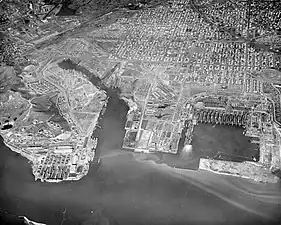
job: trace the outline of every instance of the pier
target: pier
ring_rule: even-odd
[[[195,118],[198,122],[203,123],[207,123],[224,125],[241,126],[245,126],[247,121],[248,116],[248,112],[244,111],[232,110],[234,111],[228,112],[227,112],[223,109],[203,108],[205,109],[196,110],[195,113]]]

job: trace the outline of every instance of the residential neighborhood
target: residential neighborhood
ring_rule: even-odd
[[[254,157],[248,160],[264,166],[273,171],[281,167],[279,136],[281,120],[280,103],[280,80],[274,78],[271,72],[277,74],[280,67],[280,54],[267,44],[269,39],[263,42],[264,49],[259,48],[250,37],[255,29],[255,36],[261,42],[261,38],[278,36],[277,31],[268,32],[268,28],[262,27],[252,21],[246,21],[248,10],[239,10],[246,2],[229,2],[217,5],[208,1],[199,2],[192,0],[172,0],[151,8],[145,8],[129,13],[127,9],[116,12],[107,13],[96,22],[95,28],[77,37],[69,38],[48,47],[30,52],[28,56],[38,64],[22,74],[24,83],[33,97],[28,103],[30,108],[20,125],[27,134],[16,140],[25,145],[32,143],[37,150],[23,150],[28,157],[38,157],[33,169],[38,179],[46,180],[50,177],[61,177],[57,180],[87,173],[89,168],[87,162],[95,155],[90,150],[97,139],[89,140],[100,115],[106,110],[109,89],[118,89],[120,96],[129,106],[124,129],[123,149],[143,153],[153,153],[158,152],[177,155],[180,151],[179,142],[192,146],[194,129],[201,123],[242,127],[244,135],[252,138],[254,143],[259,144],[260,158]],[[41,102],[48,102],[48,108],[57,116],[49,117],[48,122],[35,118],[42,108]],[[7,131],[6,144],[16,149],[14,136],[21,133]],[[38,151],[36,143],[44,139],[44,147]],[[29,137],[28,133],[39,134],[43,137]],[[71,140],[67,146],[57,140]],[[59,151],[64,152],[65,156],[60,156]],[[44,152],[44,156],[38,156],[39,152]],[[237,27],[233,32],[230,27]],[[86,145],[79,145],[86,140]]]

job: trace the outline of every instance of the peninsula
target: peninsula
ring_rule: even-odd
[[[253,158],[245,159],[245,162],[232,162],[227,154],[219,153],[214,157],[201,159],[199,169],[253,179],[260,182],[275,182],[279,180],[275,174],[281,169],[281,119],[280,96],[281,56],[275,39],[281,40],[279,33],[270,31],[260,24],[247,20],[246,2],[218,1],[171,0],[150,8],[140,8],[139,10],[119,9],[107,14],[92,22],[92,26],[63,39],[46,47],[36,47],[26,53],[26,57],[36,62],[36,66],[28,66],[21,75],[25,94],[8,90],[2,97],[8,100],[1,103],[2,127],[1,133],[7,146],[32,161],[33,175],[42,181],[55,182],[66,180],[76,180],[86,175],[89,168],[89,162],[94,159],[97,140],[92,134],[97,125],[98,119],[106,107],[107,94],[101,86],[108,88],[118,88],[121,92],[120,97],[126,101],[130,108],[127,118],[123,148],[142,153],[151,153],[160,152],[170,154],[178,154],[182,149],[177,148],[184,132],[185,146],[192,146],[192,136],[195,126],[201,123],[211,123],[215,125],[241,126],[244,130],[244,135],[249,136],[258,146],[260,154],[259,159]],[[61,63],[68,59],[80,69],[62,67]],[[254,27],[261,32],[256,43],[253,34]],[[258,44],[267,39],[262,51]],[[271,47],[270,36],[274,41]],[[236,31],[228,27],[237,27]]]

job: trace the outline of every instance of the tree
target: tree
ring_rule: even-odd
[[[4,66],[5,65],[14,67],[16,71],[16,73],[20,72],[22,66],[26,65],[28,61],[28,59],[24,56],[24,52],[33,46],[31,44],[27,44],[23,41],[19,39],[16,37],[14,37],[8,33],[6,33],[0,32],[0,66]]]
[[[3,93],[4,93],[11,88],[16,77],[15,75],[15,71],[14,71],[13,67],[2,66],[1,68],[0,66],[0,94]]]
[[[33,2],[37,2],[37,0],[29,1],[31,0],[2,0],[0,3],[0,66],[6,65],[15,67],[16,72],[19,72],[21,65],[25,64],[28,60],[23,56],[23,52],[28,49],[32,45],[26,43],[20,39],[16,37],[15,33],[19,33],[24,30],[28,30],[28,26],[29,22],[33,19],[30,14],[31,9],[30,4]]]

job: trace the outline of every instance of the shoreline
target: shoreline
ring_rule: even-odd
[[[242,174],[237,174],[229,172],[229,173],[221,171],[217,171],[205,165],[210,161],[212,162],[215,161],[219,161],[217,160],[212,160],[201,158],[200,159],[199,168],[196,170],[192,169],[172,167],[166,163],[157,163],[155,160],[157,159],[150,158],[146,156],[149,154],[135,153],[133,155],[136,161],[145,163],[146,162],[153,164],[154,164],[160,168],[164,166],[165,166],[170,169],[175,170],[181,173],[184,172],[194,172],[207,171],[218,175],[229,176],[235,177],[238,178],[246,179],[253,182],[257,184],[261,183],[265,184],[269,183],[270,184],[276,184],[280,182],[280,179],[276,176],[272,174],[271,173],[269,177],[267,173],[266,176],[261,178],[261,177],[258,178],[244,175]],[[260,170],[265,173],[264,169],[261,165],[257,165],[253,163],[249,162],[241,162],[243,163],[238,163],[237,162],[238,166],[244,165],[249,166],[253,166],[255,169]],[[230,161],[228,161],[230,162],[226,161],[225,163],[234,163]],[[144,157],[142,156],[145,155]]]
[[[3,141],[4,145],[10,149],[10,151],[14,152],[21,155],[24,158],[28,160],[29,164],[31,163],[32,175],[34,176],[34,180],[36,181],[39,180],[43,183],[44,182],[55,183],[59,183],[65,181],[77,181],[79,180],[88,174],[89,170],[89,162],[82,166],[87,166],[87,168],[86,173],[83,173],[83,171],[75,177],[68,177],[65,179],[42,179],[35,175],[37,174],[34,173],[35,169],[34,167],[35,165],[34,160],[37,160],[32,158],[26,154],[25,154],[20,150],[16,150],[16,148],[8,144]],[[93,160],[89,161],[92,162],[93,162]]]
[[[158,164],[152,160],[144,160],[138,159],[134,157],[138,162],[145,163],[148,167],[152,167],[164,173],[181,179],[215,196],[226,201],[235,206],[262,217],[270,219],[270,215],[266,213],[258,212],[253,209],[244,205],[237,200],[234,196],[233,192],[239,191],[243,195],[247,196],[251,196],[251,199],[255,199],[264,203],[269,204],[279,205],[281,201],[280,195],[278,195],[278,198],[258,193],[253,193],[251,192],[261,185],[275,185],[278,183],[263,183],[255,181],[251,179],[244,178],[235,176],[221,176],[222,174],[215,173],[211,171],[203,170],[190,170],[184,169],[172,168],[164,164]],[[231,192],[231,198],[229,195],[228,188],[230,188]],[[242,196],[236,196],[240,199],[244,199]],[[249,184],[255,185],[253,187],[246,185]],[[220,187],[218,191],[217,187]]]
[[[211,189],[209,190],[205,190],[211,194],[214,192],[215,196],[219,198],[220,198],[220,182],[223,185],[232,185],[227,181],[230,179],[226,179],[222,176],[212,175],[211,173],[202,171],[190,171],[178,169],[172,169],[171,167],[167,167],[167,165],[157,165],[153,162],[145,162],[148,164],[143,164],[142,160],[142,165],[137,162],[135,162],[134,158],[128,157],[125,156],[129,154],[129,153],[123,156],[116,158],[115,149],[113,152],[112,150],[112,155],[105,155],[108,156],[104,158],[108,158],[103,161],[102,169],[100,174],[105,174],[100,177],[105,177],[102,179],[108,180],[105,187],[112,187],[113,189],[114,180],[117,178],[112,178],[111,174],[115,177],[115,176],[119,177],[119,175],[123,177],[120,182],[119,184],[117,180],[115,184],[121,188],[122,186],[123,188],[123,182],[128,182],[124,180],[130,179],[127,181],[130,182],[129,180],[138,178],[138,179],[142,179],[143,175],[139,176],[138,173],[134,174],[135,167],[138,170],[144,167],[144,171],[139,173],[144,174],[146,174],[151,173],[152,174],[148,177],[152,177],[151,178],[147,178],[147,183],[145,187],[150,187],[148,182],[151,179],[152,182],[156,179],[153,174],[157,171],[163,171],[160,173],[160,177],[159,179],[162,177],[161,174],[168,179],[172,175],[172,177],[182,177],[182,179],[186,182],[196,186],[200,189],[200,186],[204,188],[202,191],[206,189]],[[90,184],[94,186],[90,187],[95,190],[95,193],[99,194],[98,190],[100,189],[98,187],[96,190],[96,184],[99,186],[99,183],[94,183],[96,182],[93,183],[92,179],[96,179],[93,175],[93,167],[91,167],[90,172],[90,176],[85,177],[85,179],[83,179],[79,182],[75,182],[71,183],[63,182],[60,185],[47,183],[43,184],[39,182],[35,182],[31,179],[27,187],[25,188],[29,188],[29,184],[30,185],[40,188],[41,189],[36,192],[38,194],[46,188],[46,192],[50,187],[53,191],[50,190],[50,194],[56,193],[57,192],[52,192],[57,190],[62,191],[64,194],[64,191],[62,187],[77,187],[74,192],[66,192],[70,194],[66,196],[71,196],[75,193],[79,194],[80,191],[85,189],[83,189],[79,188],[81,184],[82,186]],[[28,217],[38,221],[47,222],[46,220],[38,218],[34,215],[26,213],[22,213],[17,215],[27,215]],[[237,202],[233,202],[232,198],[230,199],[225,199],[232,205],[237,203],[238,207],[242,208],[244,204],[243,201],[240,205],[240,200]],[[223,187],[222,185],[222,200],[228,196],[225,196],[225,191],[228,189]],[[254,185],[258,185],[257,188],[262,190],[264,189],[264,187],[259,185],[263,185],[258,183],[254,183]],[[266,216],[270,217],[270,211],[260,215],[262,216]],[[130,165],[132,169],[128,169],[130,170],[129,174],[125,174],[127,173],[126,167],[127,169],[129,168],[125,165]],[[72,204],[80,204],[74,196],[73,201],[77,202]],[[245,184],[245,180],[241,179],[241,181],[239,178],[239,183]],[[275,198],[276,199],[271,199],[274,205],[276,201],[280,201]],[[252,199],[256,198],[257,194],[252,197],[250,196],[251,200]],[[116,168],[117,172],[113,172],[108,173],[110,172],[108,171],[115,170]],[[81,196],[85,196],[85,200],[89,196],[85,194]],[[268,197],[264,195],[265,201],[267,201]],[[219,189],[211,190],[215,188],[216,188],[216,185]],[[117,191],[115,191],[116,195],[119,196]],[[249,208],[251,211],[251,207],[246,207],[244,208]],[[246,184],[246,189],[248,187],[247,182]],[[161,185],[155,184],[156,185],[160,187],[161,187]],[[242,189],[243,195],[245,194],[243,190]],[[82,198],[81,202],[85,201]],[[208,184],[213,185],[209,187]],[[158,197],[158,193],[153,193],[157,195]],[[141,180],[138,182],[142,183],[142,181]],[[105,186],[101,186],[102,189]],[[45,199],[48,199],[47,195]],[[270,199],[269,198],[268,203],[270,203],[269,201]],[[29,193],[32,194],[32,191]],[[66,197],[61,198],[65,199]],[[121,166],[117,166],[119,165],[121,164]],[[123,163],[124,165],[123,167],[122,165]],[[111,158],[109,157],[112,156]],[[131,158],[132,160],[129,159]],[[107,176],[110,175],[109,177]],[[171,184],[173,183],[172,181]],[[134,184],[137,185],[139,184]],[[175,191],[178,189],[174,190]]]
[[[241,163],[228,161],[218,160],[207,159],[201,158],[200,161],[199,166],[199,170],[204,170],[221,175],[224,175],[237,177],[252,180],[259,183],[276,183],[280,182],[280,179],[276,176],[270,173],[270,171],[266,171],[266,169],[260,165],[255,164],[247,162],[243,162]],[[229,170],[223,168],[225,167],[229,167]],[[255,175],[256,173],[260,174],[256,177]],[[253,171],[249,172],[248,173],[247,169]],[[243,169],[240,168],[244,166],[245,168]],[[233,172],[229,171],[233,169]],[[227,170],[229,172],[224,172]]]

